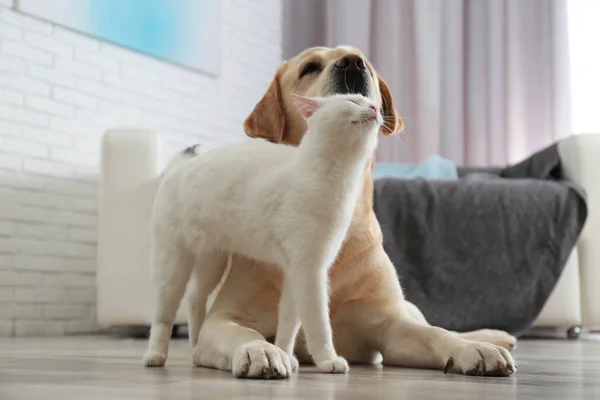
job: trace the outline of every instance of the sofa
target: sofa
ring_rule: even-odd
[[[164,149],[160,135],[152,131],[135,128],[116,128],[106,132],[102,137],[98,242],[97,283],[97,321],[102,327],[149,326],[153,315],[151,283],[149,271],[149,237],[151,209],[160,174],[165,164]],[[589,210],[587,220],[577,244],[573,249],[559,280],[533,326],[542,327],[564,328],[570,337],[578,337],[582,328],[600,326],[600,292],[596,289],[600,283],[600,246],[594,243],[595,238],[600,237],[600,205],[600,180],[597,176],[600,172],[600,134],[582,134],[571,136],[560,141],[558,145],[564,171],[569,180],[582,186],[587,193]],[[174,323],[183,325],[187,322],[185,306],[183,301]]]

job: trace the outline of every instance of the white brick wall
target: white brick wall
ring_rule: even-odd
[[[95,329],[95,281],[97,185],[100,137],[107,128],[125,124],[153,128],[165,134],[168,155],[198,141],[227,142],[243,138],[242,121],[266,89],[281,58],[281,0],[223,0],[224,14],[222,64],[220,75],[215,78],[151,58],[12,11],[9,7],[11,0],[0,0],[0,336],[46,334],[50,335],[91,331]]]

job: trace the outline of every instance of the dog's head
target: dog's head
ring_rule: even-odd
[[[396,111],[390,91],[387,85],[360,51],[351,47],[344,46],[332,49],[323,47],[309,48],[280,66],[264,96],[257,104],[244,123],[245,132],[249,137],[263,138],[273,142],[280,142],[297,145],[306,131],[306,122],[293,104],[292,93],[304,96],[315,96],[324,97],[332,94],[357,93],[369,98],[381,109],[384,121],[381,131],[387,136],[402,131],[403,123]]]

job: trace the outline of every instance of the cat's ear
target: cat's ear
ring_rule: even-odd
[[[384,122],[381,128],[384,135],[388,136],[393,134],[402,132],[404,128],[404,124],[397,111],[394,105],[391,92],[388,86],[381,76],[377,74],[382,101],[382,113],[384,120]]]
[[[291,96],[294,103],[297,107],[303,117],[306,119],[310,118],[320,107],[321,109],[321,104],[315,99],[298,95],[292,93]]]

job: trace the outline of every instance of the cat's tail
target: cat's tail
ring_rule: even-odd
[[[192,158],[209,150],[206,146],[199,144],[195,144],[185,149],[172,158],[165,169],[163,173],[165,173],[173,169],[177,166],[186,161]]]

